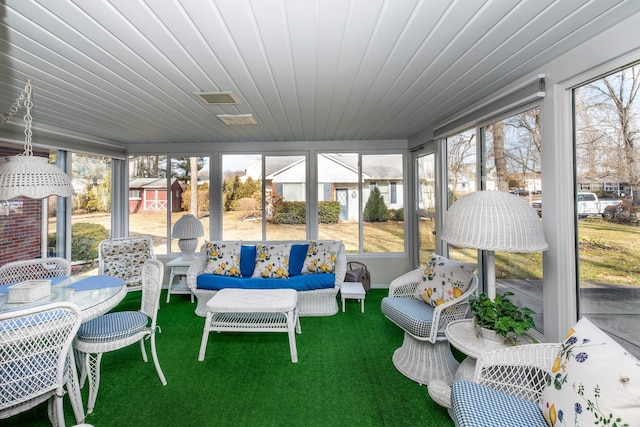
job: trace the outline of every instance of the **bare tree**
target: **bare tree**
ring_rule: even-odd
[[[620,142],[622,161],[621,166],[626,170],[618,170],[619,174],[625,173],[629,184],[633,191],[633,205],[640,205],[640,170],[638,148],[638,111],[634,104],[640,85],[640,65],[635,65],[621,71],[598,80],[588,85],[589,89],[600,95],[599,102],[594,102],[593,107],[604,108],[608,107],[612,109],[615,125],[615,131]]]
[[[475,165],[476,161],[475,154],[475,131],[467,131],[447,138],[447,156],[448,178],[450,187],[449,204],[453,203],[459,195],[455,194],[459,182],[465,171],[469,172],[468,170],[470,165]],[[475,175],[472,177],[475,179]]]

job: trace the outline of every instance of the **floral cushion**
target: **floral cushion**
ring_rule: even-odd
[[[123,279],[128,286],[141,286],[142,282],[142,266],[146,260],[154,258],[151,245],[149,240],[145,238],[133,238],[127,239],[104,240],[100,245],[100,255],[103,265],[103,270],[101,274]]]
[[[586,318],[582,318],[569,332],[552,367],[552,374],[544,391],[540,405],[544,416],[549,426],[578,425],[582,427],[598,425],[640,426],[640,362],[605,333],[594,325]]]
[[[334,273],[337,256],[340,246],[340,242],[324,242],[310,241],[306,257],[303,264],[301,274]]]
[[[468,290],[472,282],[473,273],[478,265],[475,264],[456,261],[448,259],[439,255],[433,254],[431,259],[427,264],[423,273],[422,280],[416,288],[414,295],[417,299],[421,300],[435,307],[448,301],[459,297]]]
[[[291,244],[285,244],[281,245],[256,245],[256,257],[255,268],[252,277],[257,278],[281,278],[285,279],[289,277],[289,260],[291,248]]]
[[[241,242],[228,242],[214,241],[212,242],[206,241],[205,246],[207,261],[203,272],[209,274],[240,277],[241,273],[240,265],[241,257]]]

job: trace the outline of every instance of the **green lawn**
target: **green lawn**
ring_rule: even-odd
[[[602,219],[590,219],[579,220],[580,275],[583,282],[622,284],[640,284],[640,246],[636,243],[640,238],[640,227],[633,225],[608,222]],[[404,252],[404,222],[389,221],[382,223],[363,223],[363,242],[365,252]],[[497,252],[496,257],[496,273],[498,278],[507,279],[542,279],[542,253],[517,253]],[[130,229],[133,234],[146,234],[153,237],[156,253],[163,253],[166,249],[166,213],[141,213],[130,215]],[[223,219],[226,239],[253,240],[260,240],[262,225],[260,221],[247,221],[240,212],[226,212]],[[357,223],[346,222],[337,224],[319,224],[319,235],[320,239],[336,239],[344,241],[348,253],[357,253],[359,245],[359,227]],[[306,239],[306,225],[281,225],[267,224],[267,239],[274,240]],[[98,223],[103,223],[108,229],[110,219],[107,214],[74,216],[74,221]],[[476,250],[455,248],[451,252],[452,258],[473,262],[476,261]],[[209,235],[208,218],[204,217],[205,236]],[[176,221],[184,213],[172,213],[172,222]],[[425,233],[427,239],[432,239],[431,233]],[[178,251],[177,245],[173,241],[174,251]]]

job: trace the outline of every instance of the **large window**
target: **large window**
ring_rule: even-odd
[[[129,158],[129,197],[128,201],[129,223],[129,236],[143,235],[150,236],[153,241],[153,249],[155,254],[164,254],[168,253],[167,239],[168,241],[167,213],[170,206],[170,189],[181,186],[176,178],[172,178],[169,186],[167,182],[168,166],[168,157],[164,155],[149,155],[147,156],[133,156]],[[180,209],[179,205],[175,208]]]
[[[447,167],[447,208],[458,199],[471,192],[479,190],[477,180],[478,174],[477,155],[477,145],[476,130],[472,129],[451,136],[446,139]],[[448,250],[450,258],[468,262],[477,262],[477,255],[476,251],[457,247],[450,245]]]
[[[387,155],[362,155],[362,180],[364,184],[363,189],[362,207],[363,217],[363,245],[364,252],[404,252],[404,220],[403,185],[403,156],[399,154],[389,154]],[[367,185],[370,180],[371,184]]]
[[[304,240],[306,236],[307,211],[306,206],[306,158],[302,156],[270,156],[265,156],[265,168],[266,236],[267,240]]]
[[[637,242],[640,238],[640,229],[637,225],[637,207],[640,203],[640,132],[640,108],[637,97],[640,84],[640,65],[636,64],[574,89],[576,182],[577,188],[575,199],[577,232],[577,257],[579,280],[579,316],[586,316],[620,342],[633,353],[640,354],[640,339],[632,328],[640,319],[640,286],[638,262],[640,258]]]
[[[404,252],[403,156],[399,154],[360,155],[356,153],[320,153],[318,158],[318,234],[320,239],[339,239],[344,241],[347,253],[372,252]]]
[[[419,265],[424,266],[430,260],[432,255],[436,250],[436,241],[435,237],[436,227],[436,193],[435,160],[436,156],[433,152],[418,157],[416,164],[417,174],[416,172],[417,180],[416,190],[417,198],[417,208],[419,243]]]
[[[500,191],[509,192],[522,198],[529,203],[539,202],[541,198],[541,160],[540,107],[535,107],[486,124],[476,129],[469,130],[447,138],[448,201],[449,205],[470,192],[479,191]],[[533,317],[539,331],[543,332],[542,253],[528,253],[496,252],[496,288],[499,293],[510,292],[515,294],[511,299],[515,304],[533,309],[536,313]],[[477,250],[449,245],[449,254],[450,258],[471,262],[478,261]],[[481,135],[481,154],[479,163],[477,151],[476,131]]]
[[[541,200],[541,157],[540,108],[536,107],[491,123],[481,128],[484,136],[483,162],[483,180],[486,184],[485,191],[508,191],[530,203]],[[494,253],[496,258],[496,287],[499,294],[508,291],[516,294],[511,298],[515,304],[533,309],[536,313],[533,317],[538,331],[544,332],[543,315],[542,252],[528,253],[498,252]]]
[[[355,153],[322,153],[317,155],[318,169],[318,235],[320,239],[336,239],[343,240],[347,253],[358,253],[360,246],[360,232],[359,228],[360,214],[360,203],[359,168],[359,155]]]
[[[95,261],[98,256],[99,241],[111,237],[111,158],[72,153],[72,176],[74,189],[76,193],[71,199],[71,221],[72,225],[71,236],[71,259],[76,265],[77,270],[96,269]],[[58,211],[54,208],[57,197],[49,197],[49,212],[54,213]]]
[[[304,240],[306,236],[307,211],[306,206],[306,160],[304,156],[281,156],[254,154],[222,155],[223,179],[223,193],[222,197],[223,217],[223,239],[228,240]]]
[[[171,174],[170,202],[166,206],[170,210],[171,230],[177,220],[187,213],[196,217],[202,224],[205,235],[198,238],[197,251],[209,236],[209,206],[210,202],[209,169],[209,157],[194,157],[180,158],[172,157],[170,162]],[[171,239],[170,253],[181,253],[178,244],[178,239]]]

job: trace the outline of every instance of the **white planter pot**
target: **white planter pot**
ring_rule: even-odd
[[[482,327],[478,329],[480,330],[480,334],[481,335],[483,339],[496,342],[506,342],[504,341],[506,340],[495,331]]]

